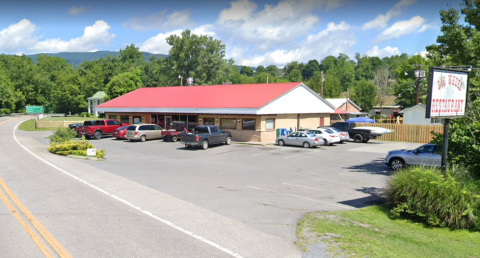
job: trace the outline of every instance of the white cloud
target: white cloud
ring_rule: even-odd
[[[151,15],[147,17],[139,17],[139,16],[128,19],[122,26],[126,28],[130,28],[136,30],[145,31],[149,29],[158,30],[186,29],[193,28],[195,24],[191,18],[191,13],[189,9],[181,11],[175,11],[169,15],[167,15],[167,9],[163,10],[158,13]]]
[[[387,26],[387,22],[392,18],[398,16],[402,13],[402,8],[406,7],[417,2],[419,0],[402,0],[399,2],[391,9],[384,15],[383,14],[379,14],[375,19],[364,24],[362,27],[365,30],[377,28],[384,28]]]
[[[36,25],[26,19],[24,19],[19,22],[11,25],[7,28],[0,31],[0,52],[9,53],[18,53],[24,51],[35,43],[37,39],[34,35],[36,29]]]
[[[91,5],[86,8],[83,7],[83,4],[82,6],[76,7],[77,6],[73,6],[69,9],[68,13],[73,16],[76,16],[83,13],[88,11],[92,9]]]
[[[342,22],[338,24],[329,23],[326,29],[316,34],[309,35],[304,41],[289,49],[277,49],[261,54],[256,54],[252,55],[247,49],[243,49],[236,47],[232,47],[231,56],[237,64],[250,66],[267,65],[276,65],[280,67],[284,66],[292,61],[307,62],[312,59],[320,60],[329,55],[337,56],[340,53],[352,54],[354,53],[349,53],[352,46],[357,43],[348,23]]]
[[[403,36],[414,32],[425,24],[426,20],[420,16],[416,16],[406,21],[400,21],[395,23],[390,27],[384,30],[375,40],[377,42],[390,40],[399,38]]]
[[[418,55],[424,58],[426,58],[428,53],[430,53],[428,51],[424,50],[425,51],[421,51],[414,54],[414,55]]]
[[[155,36],[150,38],[144,42],[139,45],[140,51],[153,53],[156,54],[168,54],[169,50],[170,50],[171,46],[167,44],[166,40],[169,36],[174,35],[181,36],[182,30],[177,30],[165,33],[160,33]],[[191,34],[202,35],[210,36],[215,38],[215,33],[211,29],[212,25],[206,24],[199,27],[195,28],[191,30]]]
[[[255,46],[250,51],[258,52],[271,51],[279,47],[285,47],[293,43],[297,42],[299,38],[307,36],[313,30],[317,28],[320,18],[312,12],[321,8],[331,9],[341,5],[346,1],[322,0],[282,0],[275,5],[265,4],[262,10],[258,10],[257,4],[252,1],[246,0],[231,1],[231,7],[221,11],[215,25],[215,32],[223,39],[224,43],[233,47],[244,48],[244,47]]]
[[[69,41],[64,41],[58,38],[56,39],[47,39],[43,41],[36,42],[33,46],[29,48],[31,51],[38,52],[73,52],[90,51],[95,50],[95,47],[102,45],[108,45],[114,40],[115,36],[109,32],[110,27],[104,20],[100,20],[95,22],[94,26],[87,26],[82,37],[70,39]]]
[[[367,51],[366,55],[369,56],[375,56],[380,57],[380,58],[393,56],[401,54],[398,48],[396,47],[394,47],[388,46],[382,49],[381,50],[378,46],[374,46],[373,48]]]
[[[426,31],[426,30],[431,28],[435,26],[437,24],[435,23],[431,23],[429,24],[424,24],[418,31],[418,32],[422,32]]]

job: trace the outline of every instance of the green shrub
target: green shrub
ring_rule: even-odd
[[[447,170],[447,174],[442,174],[440,170],[421,167],[411,167],[398,172],[393,176],[388,183],[386,195],[388,200],[394,205],[391,214],[395,217],[399,217],[403,215],[411,216],[433,226],[447,227],[455,229],[480,229],[480,194],[479,183],[472,179],[470,175],[465,168],[457,167]]]
[[[62,142],[52,142],[50,146],[47,148],[49,152],[56,154],[63,155],[87,156],[87,149],[91,149],[95,148],[93,144],[83,138],[82,140],[73,140]],[[102,149],[96,151],[96,158],[104,158],[106,150]]]
[[[1,108],[0,110],[0,114],[10,114],[11,112],[11,110],[7,108]]]
[[[79,115],[82,117],[95,117],[95,115],[91,113],[85,112],[83,112]]]
[[[75,138],[76,138],[76,133],[75,129],[71,129],[68,127],[59,127],[53,134],[47,137],[50,141],[50,143],[59,143],[69,141]]]

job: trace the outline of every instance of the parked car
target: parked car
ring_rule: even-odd
[[[355,125],[355,123],[343,122],[337,122],[333,124],[332,123],[331,127],[334,127],[340,130],[340,131],[344,131],[348,132],[350,138],[354,140],[354,142],[360,143],[363,142],[367,142],[371,139],[374,139],[378,136],[374,134],[369,130],[367,129],[354,129]]]
[[[83,126],[79,126],[78,129],[79,135],[86,136],[84,137],[90,138],[94,137],[96,139],[100,139],[105,136],[108,136],[113,134],[114,130],[122,126],[122,124],[116,120],[108,119],[104,120],[89,120],[84,122]]]
[[[115,130],[113,134],[113,138],[114,137],[120,140],[120,139],[125,140],[126,138],[126,129],[129,127],[127,126],[124,126],[120,127],[116,129]]]
[[[349,140],[350,138],[348,131],[342,131],[337,128],[333,127],[326,126],[318,127],[318,128],[322,128],[329,129],[333,131],[338,133],[340,138],[340,143],[342,143]]]
[[[322,144],[324,142],[319,140],[320,137],[312,133],[308,133],[307,131],[302,131],[304,132],[295,132],[289,135],[280,137],[276,139],[276,143],[280,146],[290,145],[295,146],[302,146],[305,148],[316,147]]]
[[[193,146],[199,146],[203,149],[206,150],[210,145],[215,144],[221,144],[223,143],[227,145],[231,145],[232,136],[231,132],[225,130],[218,126],[210,125],[196,125],[192,133],[181,132],[181,140],[184,145],[185,143],[185,148],[190,148]]]
[[[439,167],[441,166],[441,162],[440,147],[435,144],[430,143],[421,146],[413,150],[404,150],[406,149],[389,151],[385,159],[385,165],[386,165],[394,170],[399,170],[408,165],[413,165],[434,166]]]
[[[171,129],[163,131],[162,130],[163,140],[166,141],[170,141],[175,142],[180,139],[181,139],[181,133],[184,132],[188,133],[188,131],[187,130],[175,129]]]
[[[144,142],[147,140],[156,139],[160,139],[163,137],[162,134],[162,128],[159,126],[155,124],[135,124],[127,127],[126,132],[125,138],[131,141],[139,141]]]
[[[69,124],[69,128],[72,129],[74,129],[76,132],[77,136],[79,135],[79,131],[78,131],[80,126],[84,126],[83,125],[82,123],[72,123],[74,124]]]
[[[329,129],[321,128],[317,128],[319,129],[310,129],[304,132],[315,134],[317,137],[321,137],[322,141],[322,143],[324,146],[328,145],[332,145],[335,143],[336,143],[340,142],[340,137],[338,133],[333,131]]]

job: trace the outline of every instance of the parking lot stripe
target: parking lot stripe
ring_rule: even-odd
[[[201,236],[180,227],[171,222],[161,218],[146,210],[110,193],[66,171],[62,169],[42,158],[37,155],[20,143],[16,137],[15,132],[20,124],[21,122],[15,126],[13,132],[13,136],[18,145],[25,149],[29,153],[41,161],[57,170],[74,179],[104,194],[116,200],[121,202],[130,207],[144,214],[173,228],[199,240],[230,255],[239,258],[243,258],[240,255],[220,245]]]
[[[318,200],[300,196],[291,194],[284,193],[273,190],[265,189],[253,186],[249,186],[247,185],[246,187],[259,190],[276,193],[293,197],[300,198],[306,200],[317,202],[321,203],[338,207],[345,209],[356,209],[354,208],[349,206],[338,204],[326,202]]]
[[[282,183],[282,184],[295,186],[296,187],[300,187],[310,189],[317,190],[321,191],[330,192],[332,191],[317,188],[309,187],[308,186],[296,185],[283,182]]]

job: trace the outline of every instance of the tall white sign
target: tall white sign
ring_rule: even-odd
[[[427,102],[427,107],[426,118],[445,117],[451,117],[449,118],[465,116],[466,111],[466,106],[468,99],[468,80],[469,74],[468,72],[447,70],[434,68],[431,68],[429,80],[429,84]]]

